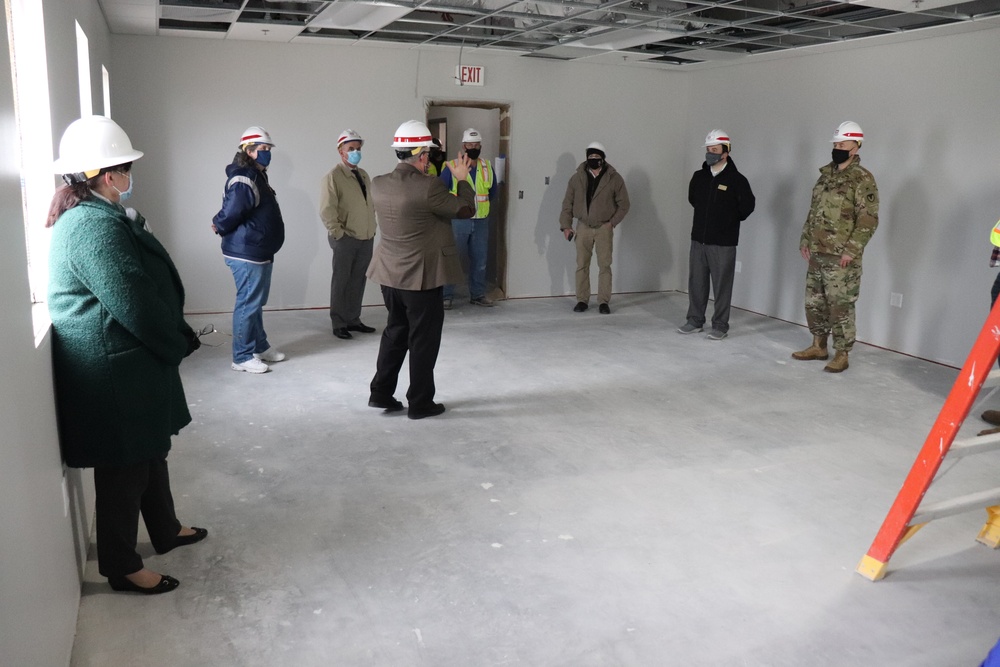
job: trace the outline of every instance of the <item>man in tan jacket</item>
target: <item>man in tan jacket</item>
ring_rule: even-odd
[[[577,302],[573,312],[584,312],[589,308],[591,258],[596,244],[599,271],[598,298],[600,314],[611,314],[609,303],[612,291],[612,275],[613,231],[626,215],[630,206],[627,190],[622,177],[605,159],[606,155],[603,145],[593,141],[586,149],[587,158],[570,178],[562,206],[560,226],[567,240],[576,239],[577,258],[576,279],[576,292]],[[578,220],[575,233],[573,227],[573,218]]]
[[[333,252],[330,300],[330,314],[334,335],[341,339],[352,339],[352,332],[373,333],[375,328],[365,325],[360,318],[362,303],[366,282],[365,274],[371,261],[376,224],[374,203],[370,195],[371,181],[367,173],[359,167],[363,140],[357,132],[347,128],[340,135],[336,143],[341,162],[325,176],[322,186],[320,200],[320,216],[328,231],[328,242]]]
[[[423,122],[412,120],[402,124],[396,131],[393,147],[400,162],[393,172],[376,177],[371,185],[382,240],[374,252],[367,276],[380,284],[389,317],[381,338],[376,373],[371,382],[369,406],[392,412],[403,409],[403,404],[393,397],[405,355],[409,352],[408,418],[414,419],[435,416],[445,412],[445,406],[435,402],[434,369],[439,350],[444,317],[442,286],[462,278],[450,220],[471,218],[475,211],[475,192],[467,180],[471,162],[465,155],[458,159],[451,171],[459,183],[454,196],[439,179],[426,175],[432,141],[431,133]]]

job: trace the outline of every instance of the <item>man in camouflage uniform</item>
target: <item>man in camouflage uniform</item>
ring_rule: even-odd
[[[877,228],[879,202],[877,186],[873,175],[861,165],[857,154],[864,137],[859,124],[849,121],[839,126],[833,138],[832,162],[820,169],[821,175],[813,189],[811,207],[800,241],[800,253],[808,262],[805,301],[807,322],[813,337],[812,345],[791,355],[798,360],[828,360],[827,339],[833,333],[835,356],[825,367],[824,371],[836,373],[848,369],[848,355],[856,341],[855,305],[860,289],[863,250]]]

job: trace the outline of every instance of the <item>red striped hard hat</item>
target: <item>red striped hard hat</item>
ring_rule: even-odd
[[[337,147],[339,147],[346,142],[355,141],[359,142],[363,147],[364,141],[360,135],[360,134],[352,129],[347,129],[341,132],[337,140]]]
[[[275,146],[269,134],[264,128],[257,126],[251,126],[244,131],[238,147],[242,148],[250,144],[263,144]]]
[[[831,141],[832,143],[854,140],[860,145],[864,138],[864,134],[861,128],[856,122],[850,121],[846,121],[839,125]]]
[[[731,140],[728,134],[724,130],[718,129],[714,129],[708,133],[704,145],[707,147],[715,145],[726,145],[728,149],[731,145]]]
[[[398,149],[404,149],[420,147],[428,147],[433,145],[433,137],[427,125],[423,122],[415,120],[409,120],[400,125],[395,132],[392,147]]]

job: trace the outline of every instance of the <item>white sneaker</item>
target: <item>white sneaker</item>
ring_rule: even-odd
[[[252,358],[240,363],[233,362],[231,366],[232,370],[246,372],[254,374],[261,374],[270,371],[269,366],[262,361],[256,358]]]
[[[286,359],[286,355],[273,347],[270,347],[262,353],[256,353],[253,355],[255,359],[271,363],[279,362]]]

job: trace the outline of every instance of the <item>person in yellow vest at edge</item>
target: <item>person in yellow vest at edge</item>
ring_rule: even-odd
[[[427,175],[436,176],[440,176],[446,158],[445,154],[442,150],[442,145],[440,139],[434,138],[432,140],[433,144],[430,148],[429,155],[429,161],[427,171]]]
[[[472,219],[452,219],[452,227],[456,245],[462,260],[468,259],[468,277],[470,304],[491,308],[495,304],[486,297],[486,272],[489,236],[488,220],[491,202],[496,198],[496,181],[491,163],[480,156],[482,146],[480,132],[470,127],[463,132],[461,155],[467,155],[473,164],[467,180],[474,187],[476,198],[476,210]],[[447,161],[439,177],[454,195],[457,191],[457,183],[451,173],[455,160]],[[452,308],[455,289],[454,284],[446,284],[443,291],[443,303],[445,311]]]
[[[990,238],[992,246],[990,265],[991,268],[1000,266],[1000,221],[998,221],[992,230]],[[986,422],[996,427],[1000,427],[1000,410],[987,410],[982,413],[981,418]],[[991,289],[991,307],[994,305],[1000,293],[1000,274],[998,274]],[[1000,428],[995,428],[978,434],[982,435],[990,433],[1000,432]]]

